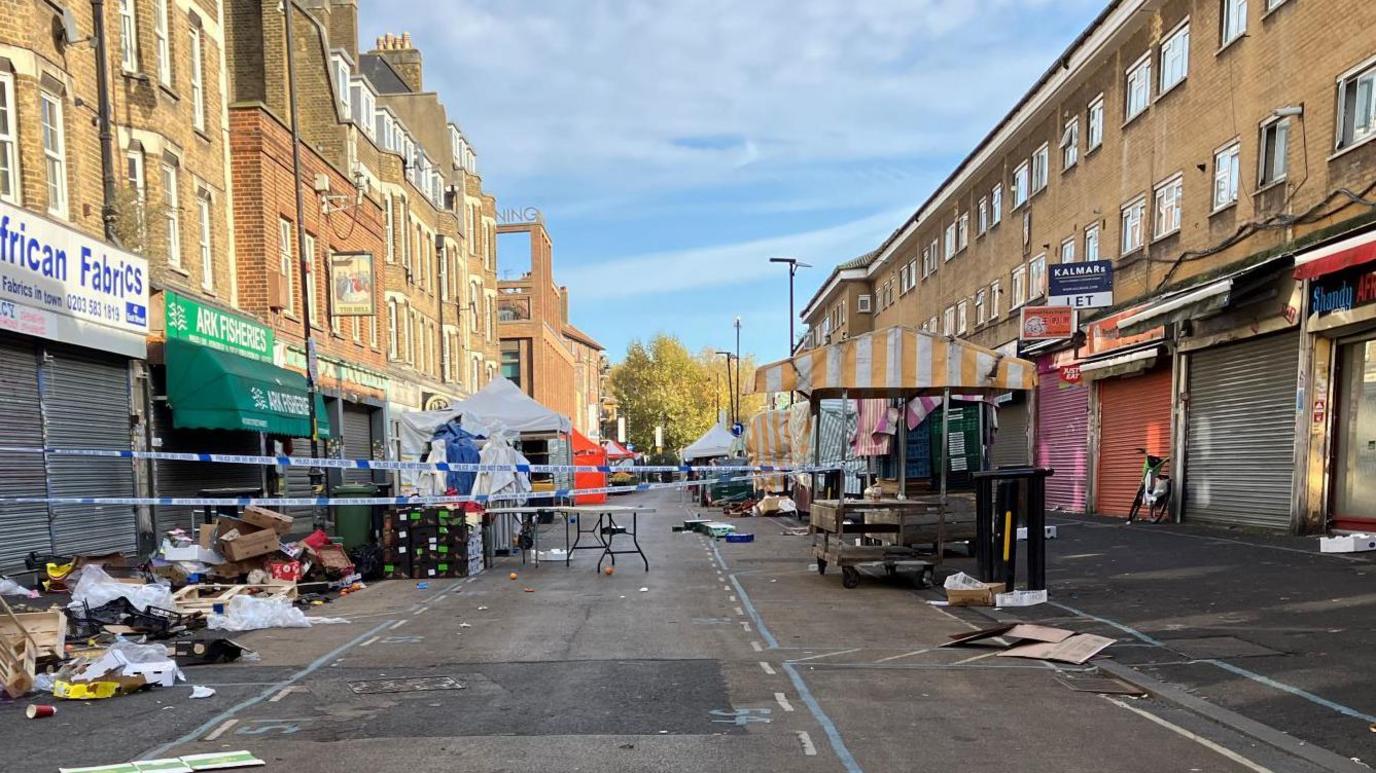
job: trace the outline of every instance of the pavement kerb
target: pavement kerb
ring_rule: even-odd
[[[1370,773],[1371,768],[1324,748],[1301,740],[1291,735],[1200,698],[1181,688],[1143,673],[1131,667],[1109,660],[1097,660],[1092,663],[1100,669],[1158,699],[1171,703],[1295,757],[1299,758],[1336,773]],[[962,610],[996,624],[1024,622],[1017,618],[999,613],[996,608],[968,607],[954,607],[947,611]],[[923,598],[938,598],[934,594]]]

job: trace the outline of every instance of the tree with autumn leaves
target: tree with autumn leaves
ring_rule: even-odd
[[[620,414],[626,418],[627,440],[644,452],[654,451],[655,426],[663,425],[665,451],[674,454],[699,438],[717,419],[716,409],[728,411],[735,378],[734,365],[731,374],[731,387],[728,387],[726,358],[715,354],[709,349],[694,355],[674,336],[660,333],[651,338],[647,345],[638,340],[632,341],[623,360],[611,369],[610,386],[618,401]],[[741,395],[741,421],[746,422],[764,407],[764,395]],[[754,359],[744,356],[740,369],[741,378],[748,384],[753,379]]]

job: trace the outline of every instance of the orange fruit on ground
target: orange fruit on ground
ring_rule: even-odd
[[[509,574],[509,579],[514,581],[514,580],[518,579],[518,574],[514,572],[513,572]]]
[[[614,566],[608,566],[603,569],[605,575],[610,576],[614,574],[615,570]]]

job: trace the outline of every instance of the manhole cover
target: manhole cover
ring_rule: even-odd
[[[1269,656],[1286,654],[1233,636],[1216,636],[1212,637],[1186,638],[1163,640],[1163,644],[1169,649],[1193,659],[1204,659]]]
[[[451,677],[436,677],[368,680],[348,683],[351,690],[357,694],[377,694],[434,691],[465,689],[465,685],[461,684]]]
[[[1058,676],[1056,680],[1073,691],[1089,692],[1101,694],[1136,695],[1146,695],[1145,691],[1122,680],[1106,677],[1089,677],[1073,678]]]

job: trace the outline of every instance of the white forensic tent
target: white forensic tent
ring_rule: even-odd
[[[697,440],[682,451],[681,455],[684,462],[691,462],[695,460],[726,456],[730,455],[737,439],[724,425],[716,424]]]
[[[494,430],[502,429],[513,435],[528,432],[543,432],[567,434],[572,428],[571,420],[542,405],[527,395],[508,379],[498,376],[471,397],[444,409],[403,413],[399,415],[402,458],[415,459],[424,454],[435,431],[455,417],[460,417],[462,429],[474,435],[488,437]]]

